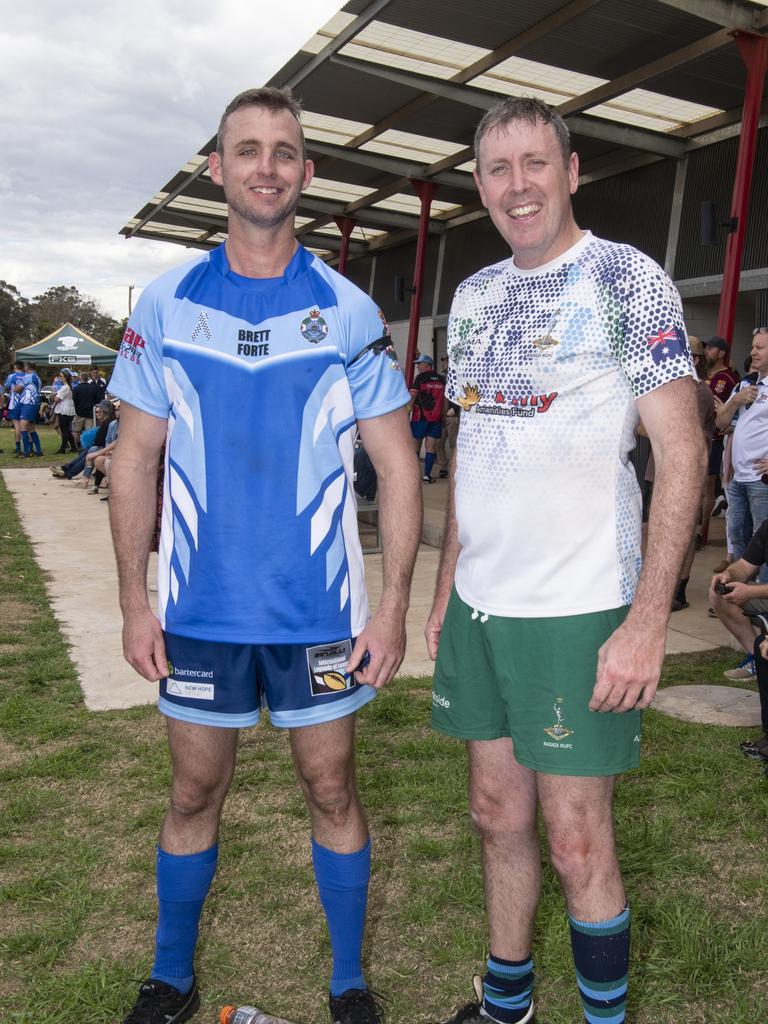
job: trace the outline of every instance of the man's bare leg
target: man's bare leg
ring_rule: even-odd
[[[379,1020],[379,1014],[367,989],[361,962],[371,858],[367,822],[357,793],[354,756],[355,714],[331,722],[293,729],[290,734],[291,748],[298,779],[307,802],[312,822],[312,857],[319,895],[327,920],[333,956],[333,971],[330,983],[330,1005],[333,1020],[357,1019],[356,1012],[366,1010],[364,1019]]]
[[[468,743],[470,767],[470,809],[474,823],[480,833],[491,952],[504,960],[518,961],[530,955],[533,925],[541,887],[541,858],[536,827],[536,773],[519,765],[514,758],[512,740],[503,738],[489,741],[472,741]]]

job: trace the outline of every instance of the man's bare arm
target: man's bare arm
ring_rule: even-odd
[[[757,396],[757,387],[754,385],[749,385],[732,394],[728,401],[722,404],[716,411],[716,426],[718,430],[723,431],[727,430],[737,412],[748,403],[754,402]]]
[[[157,478],[160,452],[167,432],[167,421],[145,413],[123,402],[121,406],[120,444],[115,446],[110,473],[110,520],[118,570],[120,604],[123,615],[123,647],[126,660],[147,679],[156,680],[167,674],[167,663],[161,627],[150,607],[147,592],[147,566],[156,517]]]
[[[433,604],[425,629],[428,654],[432,660],[436,659],[441,630],[454,581],[456,565],[460,549],[455,511],[455,455],[452,455],[450,465],[448,499],[441,552]]]
[[[383,554],[383,587],[380,603],[374,616],[358,637],[347,669],[348,673],[356,670],[367,649],[370,656],[369,664],[356,672],[357,681],[380,688],[393,678],[404,657],[406,640],[405,619],[410,599],[411,580],[422,529],[422,504],[418,465],[414,453],[407,412],[404,407],[387,414],[359,422],[360,438],[376,470],[378,481],[379,509]]]
[[[696,386],[691,378],[682,378],[665,384],[637,401],[638,410],[650,439],[656,465],[654,489],[650,512],[647,553],[631,609],[625,621],[599,650],[596,685],[589,706],[594,711],[623,711],[647,707],[655,694],[665,652],[666,628],[670,612],[672,595],[693,530],[696,514],[700,507],[702,482],[706,469],[706,447],[697,409]]]

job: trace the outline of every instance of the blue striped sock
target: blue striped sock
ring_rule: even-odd
[[[630,940],[629,933],[630,915],[629,908],[625,907],[621,914],[609,920],[600,922],[583,922],[569,916],[572,950],[578,985],[585,1018],[588,1024],[624,1024],[626,1005]]]
[[[193,982],[193,964],[199,921],[204,901],[215,874],[218,852],[218,843],[205,851],[187,855],[173,855],[157,847],[157,887],[159,910],[156,937],[155,959],[151,974],[152,979],[163,981],[183,992],[189,991]]]
[[[517,1024],[525,1019],[531,1008],[534,979],[533,962],[530,956],[521,961],[510,961],[495,957],[492,952],[487,961],[487,972],[483,980],[483,1007],[493,1020],[506,1024]]]
[[[424,466],[424,475],[430,476],[436,459],[436,454],[428,451],[425,455]]]

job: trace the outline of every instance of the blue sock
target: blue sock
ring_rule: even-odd
[[[312,857],[319,895],[327,920],[333,958],[333,970],[329,989],[332,996],[338,996],[350,988],[365,989],[366,985],[362,969],[361,958],[371,860],[371,842],[370,837],[365,846],[355,853],[347,854],[335,853],[312,840]]]
[[[183,993],[189,991],[193,982],[193,964],[200,914],[215,873],[218,853],[218,843],[205,851],[187,855],[173,855],[157,847],[157,889],[159,910],[154,963],[150,977],[171,985]]]
[[[36,431],[32,431],[30,434],[33,445],[37,454],[42,454],[42,451],[39,437]]]
[[[601,922],[581,922],[569,916],[573,957],[585,1019],[590,1024],[623,1024],[625,1017],[629,955],[629,907],[625,908],[617,917]]]
[[[21,451],[21,447],[20,440],[16,440],[18,441],[15,441],[15,452],[18,453]]]
[[[491,953],[487,962],[487,972],[483,980],[483,1007],[493,1020],[507,1024],[516,1024],[525,1018],[531,1007],[534,979],[533,962],[530,956],[521,961],[509,961],[496,957]]]
[[[426,476],[430,476],[436,459],[436,454],[428,451],[425,455],[424,464],[424,473]]]
[[[22,431],[21,435],[21,439],[23,447],[23,451],[25,455],[30,454],[31,448],[31,444],[30,437],[28,431]]]

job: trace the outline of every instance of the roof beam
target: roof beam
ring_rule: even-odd
[[[499,101],[500,97],[488,91],[455,84],[427,76],[390,68],[369,62],[334,56],[331,61],[356,71],[382,78],[423,91],[427,91],[446,99],[488,111]],[[577,115],[568,119],[569,127],[577,134],[623,145],[640,150],[677,158],[681,157],[686,150],[685,144],[662,133],[639,129],[609,121]]]
[[[435,174],[430,174],[430,166],[422,163],[411,162],[386,155],[308,139],[307,150],[342,161],[364,166],[400,177],[422,179],[427,178],[448,186],[465,189],[473,189],[474,185],[470,175],[463,172],[446,171]]]
[[[208,164],[206,159],[172,191],[146,215],[142,218],[134,228],[132,228],[126,237],[133,237],[147,222],[155,217],[156,213],[160,211],[181,194],[187,187],[201,176],[206,171]]]
[[[285,80],[280,79],[279,73],[270,80],[269,85],[275,85],[285,87],[294,88],[334,53],[348,43],[384,10],[393,0],[373,0],[348,26],[339,33],[318,53],[297,71]]]
[[[615,97],[648,81],[711,52],[732,43],[732,36],[727,30],[722,29],[691,44],[643,66],[618,77],[598,87],[557,106],[557,112],[563,117],[579,112]]]
[[[732,30],[758,31],[768,25],[768,12],[748,7],[734,0],[656,0],[664,5]]]
[[[405,229],[418,230],[419,217],[406,214],[367,208],[361,208],[354,216],[361,227],[380,227],[386,229],[397,227]],[[348,216],[346,204],[320,197],[302,194],[299,203],[299,212],[300,216],[305,211],[310,211],[324,215],[325,219],[336,216]],[[442,229],[438,223],[430,222],[430,232],[442,233]]]

